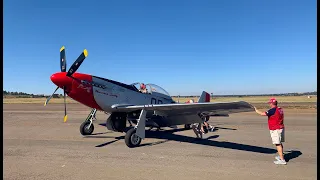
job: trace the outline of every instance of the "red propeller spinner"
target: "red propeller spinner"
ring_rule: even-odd
[[[72,84],[73,79],[70,77],[65,75],[68,73],[64,72],[59,72],[54,74],[53,73],[50,78],[52,82],[60,88],[63,89],[65,89],[67,92],[71,90]]]

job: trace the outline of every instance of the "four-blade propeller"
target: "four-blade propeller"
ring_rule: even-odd
[[[75,61],[69,69],[66,75],[66,76],[71,77],[76,71],[88,55],[88,53],[86,49],[85,48],[81,55],[75,60]],[[63,45],[60,50],[60,66],[61,72],[66,72],[66,57],[65,48]],[[63,86],[64,96],[64,103],[65,111],[64,122],[68,121],[67,120],[66,100],[66,88],[67,87]],[[60,88],[58,86],[55,91],[53,93],[46,101],[44,105],[45,106],[47,105],[50,100],[53,96],[55,92]]]

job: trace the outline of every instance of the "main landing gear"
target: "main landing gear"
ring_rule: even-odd
[[[144,109],[142,109],[138,121],[137,119],[137,123],[135,127],[126,132],[125,138],[125,142],[128,147],[131,148],[139,146],[141,142],[141,140],[145,138],[145,133],[146,115],[147,111]]]
[[[80,133],[83,135],[90,135],[92,134],[94,130],[93,119],[97,120],[96,119],[95,117],[97,110],[98,109],[92,109],[92,110],[85,121],[81,124],[80,129]]]
[[[146,116],[147,112],[145,109],[144,109],[142,109],[138,120],[136,126],[135,126],[126,132],[125,138],[125,142],[128,147],[131,148],[139,146],[141,142],[145,137]],[[94,130],[93,119],[95,119],[96,121],[95,115],[97,111],[96,109],[92,109],[92,110],[85,121],[81,124],[80,129],[80,133],[85,136],[86,135],[90,135],[92,134]]]

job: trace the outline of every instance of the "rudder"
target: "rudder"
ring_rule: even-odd
[[[198,103],[210,102],[210,94],[204,91],[203,91],[198,101]]]

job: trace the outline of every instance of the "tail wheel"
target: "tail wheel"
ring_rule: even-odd
[[[140,137],[136,135],[136,129],[133,128],[128,131],[127,132],[125,136],[125,141],[126,145],[130,148],[139,146],[141,142],[141,138]]]
[[[86,121],[82,123],[80,127],[80,133],[83,135],[90,135],[92,134],[94,130],[94,126],[92,122],[90,127],[89,128],[90,122],[91,121]]]

